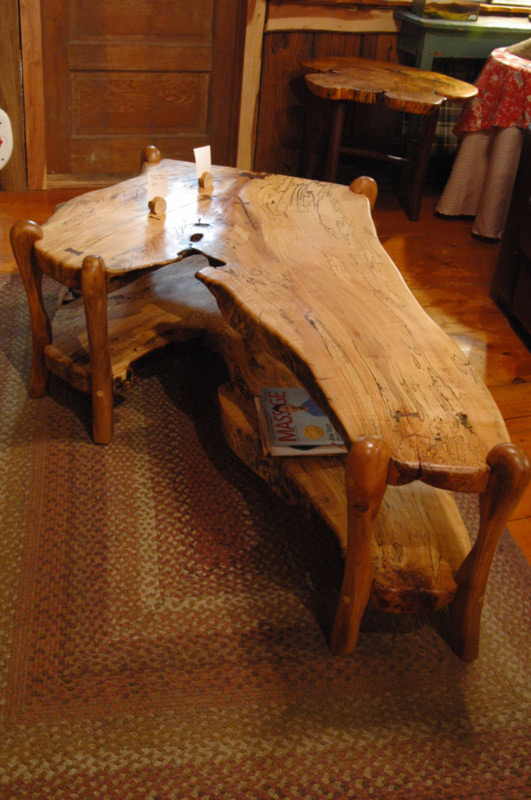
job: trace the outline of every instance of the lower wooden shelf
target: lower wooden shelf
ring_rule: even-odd
[[[388,486],[374,528],[372,551],[375,574],[370,603],[381,610],[400,613],[438,610],[451,602],[457,589],[455,577],[470,548],[469,536],[451,493],[417,482],[400,487]],[[272,457],[263,453],[256,416],[252,404],[247,402],[228,384],[218,390],[225,437],[233,450],[252,470],[268,482],[273,489],[287,501],[299,504],[308,511],[314,511],[333,529],[344,553],[347,545],[347,513],[345,489],[345,456]]]
[[[171,342],[180,342],[200,337],[209,332],[214,335],[226,326],[211,292],[195,278],[196,271],[209,262],[204,257],[196,256],[176,262],[144,275],[108,294],[108,330],[114,391],[126,388],[134,382],[131,365],[144,355]],[[53,343],[45,347],[45,361],[48,369],[79,390],[91,392],[89,349],[83,299],[79,298],[59,305],[53,320]]]

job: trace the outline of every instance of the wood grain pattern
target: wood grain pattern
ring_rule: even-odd
[[[415,224],[405,219],[394,195],[388,191],[381,192],[373,213],[380,239],[401,271],[419,302],[444,330],[458,328],[477,333],[470,340],[468,355],[472,363],[476,363],[476,351],[486,352],[507,329],[507,352],[488,365],[488,385],[506,422],[517,431],[525,429],[531,415],[531,383],[525,381],[519,373],[507,379],[503,358],[514,361],[515,348],[522,347],[523,351],[519,366],[524,372],[531,362],[531,357],[489,297],[489,282],[494,270],[500,245],[482,242],[469,235],[473,223],[467,219],[445,219],[434,216],[434,209],[439,196],[428,185],[420,218]],[[39,223],[45,222],[57,204],[72,198],[78,191],[62,189],[44,192],[0,192],[0,229],[4,235],[0,236],[0,272],[16,272],[16,266],[9,244],[9,227],[15,219],[32,219]],[[508,523],[509,531],[531,562],[531,506],[524,495]],[[257,377],[257,386],[250,389],[256,393],[266,374],[276,374],[269,364]],[[431,489],[423,484],[415,483],[395,490],[401,496],[411,487]],[[531,458],[531,436],[520,444]],[[479,375],[485,382],[484,360],[483,355],[479,360]],[[451,522],[442,525],[445,532],[456,531],[456,525]],[[325,491],[320,496],[323,509],[329,507]],[[304,473],[313,463],[313,459],[305,459]],[[433,490],[437,497],[448,498],[448,494]],[[380,510],[384,510],[389,487]],[[279,379],[279,385],[286,385],[284,377]],[[344,488],[339,479],[340,491]],[[457,301],[450,301],[453,294]],[[428,533],[433,529],[430,523]],[[209,292],[204,292],[211,300]]]
[[[191,5],[183,0],[169,0],[163,4],[150,0],[110,0],[82,3],[77,0],[40,0],[38,11],[42,9],[43,59],[34,65],[34,73],[44,81],[44,108],[46,115],[46,157],[48,174],[56,176],[55,185],[66,183],[75,176],[78,183],[88,181],[91,175],[124,177],[136,174],[137,152],[148,142],[154,141],[163,146],[168,156],[192,159],[194,147],[211,144],[214,159],[223,164],[235,162],[243,45],[244,0],[202,0]]]
[[[214,191],[198,190],[193,165],[164,161],[157,168],[167,169],[170,174],[166,216],[163,221],[148,218],[145,177],[82,196],[61,207],[43,228],[44,238],[35,244],[35,253],[43,270],[66,285],[79,289],[80,267],[85,256],[98,253],[105,261],[110,286],[133,269],[159,266],[179,260],[193,247],[227,266],[202,270],[199,276],[214,293],[230,324],[245,335],[262,338],[275,356],[284,361],[324,406],[350,443],[364,435],[375,435],[388,443],[393,455],[392,484],[420,478],[452,488],[472,491],[487,482],[486,455],[494,445],[509,438],[496,405],[462,353],[421,309],[377,239],[366,199],[342,187],[280,176],[252,176],[227,168],[213,168]],[[190,239],[195,233],[201,236],[199,243]]]
[[[470,661],[478,657],[479,645],[480,621],[489,571],[501,533],[509,515],[516,506],[529,482],[531,473],[530,463],[522,450],[513,444],[508,443],[495,446],[488,457],[490,473],[487,489],[480,495],[480,522],[478,535],[473,547],[460,569],[457,577],[458,589],[450,608],[450,612],[454,633],[456,650],[462,659]]]
[[[302,175],[301,160],[305,131],[306,108],[309,93],[305,86],[301,61],[317,56],[340,55],[358,55],[363,57],[398,62],[396,34],[361,32],[356,20],[345,33],[338,33],[304,30],[301,26],[298,30],[266,33],[263,39],[263,59],[260,89],[260,106],[256,130],[255,169]],[[363,133],[369,129],[372,138],[376,130],[380,139],[392,140],[394,132],[394,114],[382,105],[366,107],[361,115],[356,115],[355,131]],[[366,126],[357,117],[371,117]],[[279,170],[279,163],[284,167]]]
[[[335,617],[330,644],[332,652],[337,655],[347,655],[355,646],[363,613],[368,604],[375,575],[371,555],[371,544],[374,523],[386,489],[390,451],[388,445],[382,440],[370,436],[366,436],[353,443],[348,454],[346,464],[346,491],[348,526],[348,537],[344,575],[341,589],[338,609]]]
[[[344,584],[331,641],[332,652],[348,654],[356,643],[361,617],[370,596],[387,610],[410,610],[424,604],[434,609],[453,601],[453,622],[458,651],[465,660],[477,656],[482,596],[498,535],[529,480],[529,462],[523,451],[511,443],[502,417],[491,396],[461,351],[422,310],[379,242],[371,219],[369,197],[341,186],[274,175],[256,175],[213,166],[213,187],[198,189],[194,164],[157,160],[150,149],[141,177],[73,200],[59,208],[38,238],[23,225],[14,244],[27,238],[32,264],[71,287],[81,286],[86,319],[90,372],[95,440],[104,443],[112,437],[112,398],[114,367],[107,332],[107,289],[143,272],[128,300],[117,292],[114,338],[121,344],[124,365],[140,355],[139,332],[161,332],[153,269],[178,270],[190,255],[200,254],[209,262],[195,276],[213,293],[223,317],[215,310],[208,324],[208,305],[199,304],[197,331],[207,336],[229,364],[233,384],[246,399],[264,384],[299,381],[325,410],[351,447],[348,458],[325,466],[299,470],[304,478],[289,474],[289,467],[266,465],[262,474],[283,492],[290,483],[318,509],[329,506],[328,516],[346,552]],[[467,557],[462,525],[448,531],[456,512],[444,501],[431,501],[442,489],[481,493],[482,516],[477,544]],[[252,444],[244,431],[242,406],[237,402],[223,416],[230,444],[252,465]],[[155,220],[147,212],[147,175],[162,169],[168,174],[167,215]],[[174,283],[172,307],[164,309],[165,291],[157,298],[170,329],[191,336],[192,301],[183,293],[182,301],[189,315],[178,316]],[[381,542],[374,536],[376,520],[389,484],[399,493],[386,532]],[[68,377],[65,353],[57,347],[60,332],[52,345],[44,345],[47,366],[57,360]],[[402,495],[404,485],[420,481],[435,487],[429,494]],[[374,196],[372,183],[367,179],[353,187]],[[348,503],[344,506],[345,489],[339,490],[338,476],[344,476]],[[423,536],[423,526],[444,534]],[[65,247],[67,235],[80,245]],[[375,568],[374,541],[381,560]],[[145,340],[148,349],[159,344]]]
[[[509,439],[496,405],[456,346],[422,312],[378,242],[365,199],[351,193],[345,188],[272,176],[260,181],[251,181],[238,191],[250,224],[262,234],[242,243],[238,255],[242,265],[235,264],[235,252],[216,254],[229,263],[225,269],[203,269],[198,277],[207,282],[233,326],[259,332],[275,355],[286,362],[317,400],[323,403],[337,426],[351,443],[363,435],[374,435],[388,442],[393,454],[392,484],[420,478],[460,489],[482,486],[486,478],[485,461],[490,445]],[[263,272],[264,254],[270,249],[283,259]]]
[[[15,224],[11,230],[10,236],[12,249],[17,262],[27,295],[32,333],[32,366],[28,392],[31,397],[40,397],[46,394],[47,380],[48,376],[44,361],[44,350],[51,341],[51,325],[43,304],[42,287],[42,273],[37,266],[33,249],[35,244],[42,236],[42,229],[36,223],[29,221],[23,221]]]
[[[387,486],[383,499],[374,522],[371,539],[371,556],[374,575],[370,600],[372,606],[387,612],[435,611],[447,605],[455,595],[457,573],[470,549],[469,536],[452,496],[418,481],[402,487]],[[348,531],[347,505],[345,501],[345,457],[271,458],[263,454],[253,403],[235,390],[234,385],[223,385],[218,391],[224,433],[232,449],[251,469],[267,481],[285,501],[298,504],[312,520],[315,513],[335,532],[343,553],[347,553]],[[294,381],[276,372],[279,365],[269,362],[265,374],[284,385],[295,385]],[[258,387],[263,384],[264,375],[255,375]]]
[[[42,47],[40,1],[36,0],[19,0],[19,5],[22,51],[22,62],[24,94],[25,136],[26,153],[27,185],[30,190],[44,188],[46,172],[46,132],[44,101],[44,91],[42,67],[43,54]]]
[[[267,0],[254,0],[247,5],[247,13],[242,71],[245,76],[241,89],[241,103],[240,107],[236,166],[241,169],[252,169],[254,165],[254,153],[256,142],[256,134],[262,62],[262,47],[267,8]]]
[[[394,110],[424,115],[430,114],[447,99],[463,102],[472,98],[477,94],[477,88],[470,84],[441,74],[370,59],[363,59],[350,56],[332,56],[307,60],[302,63],[308,88],[319,97],[335,100],[346,100],[372,104],[379,102]]]
[[[86,256],[83,262],[81,273],[81,284],[86,321],[91,371],[91,386],[93,409],[93,438],[96,443],[107,444],[112,440],[113,430],[113,401],[112,370],[110,356],[107,320],[107,290],[104,260],[97,256]]]
[[[371,6],[363,3],[352,5],[348,8],[326,4],[314,4],[305,7],[299,3],[292,3],[279,6],[275,4],[270,6],[267,23],[266,31],[271,32],[284,30],[288,31],[305,29],[318,31],[341,32],[349,32],[354,29],[360,32],[396,32],[399,28],[393,16],[391,4],[379,7],[375,4]]]

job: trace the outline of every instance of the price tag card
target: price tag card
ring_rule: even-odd
[[[196,164],[197,176],[198,180],[205,172],[211,172],[211,150],[210,145],[199,148],[194,148],[194,153]]]
[[[157,196],[165,198],[167,195],[168,171],[164,170],[148,169],[148,202]]]

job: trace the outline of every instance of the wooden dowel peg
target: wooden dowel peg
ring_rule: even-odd
[[[166,211],[167,207],[166,201],[163,197],[157,196],[148,201],[148,206],[150,210],[154,215],[159,217],[164,215]]]
[[[199,187],[207,189],[212,188],[213,184],[213,175],[209,172],[205,172],[198,178]]]
[[[352,192],[365,195],[369,201],[371,210],[373,210],[375,205],[378,193],[378,188],[375,180],[366,176],[361,176],[354,180],[349,187]]]

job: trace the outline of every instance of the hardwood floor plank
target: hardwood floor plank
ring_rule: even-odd
[[[524,416],[531,416],[531,382],[522,383],[518,382],[507,386],[496,386],[489,389],[494,398],[506,422],[510,420]]]
[[[477,372],[488,387],[512,384],[516,380],[531,381],[531,355],[523,343],[509,331],[505,330],[501,327],[497,337],[492,339],[485,332],[463,333],[456,333],[450,335],[468,357]]]
[[[471,236],[472,220],[440,218],[435,215],[435,207],[439,196],[428,188],[424,197],[419,222],[411,222],[398,214],[396,200],[388,193],[383,194],[378,199],[374,212],[375,223],[383,245],[402,273],[410,289],[438,286],[443,287],[455,287],[472,282],[487,287],[490,283],[498,256],[499,244],[476,239]]]
[[[505,386],[516,380],[529,381],[531,377],[531,354],[523,342],[516,336],[509,323],[490,298],[483,287],[479,287],[475,284],[472,292],[469,285],[446,287],[433,287],[414,289],[413,294],[426,311],[442,329],[452,337],[469,357],[475,368],[488,387]]]

